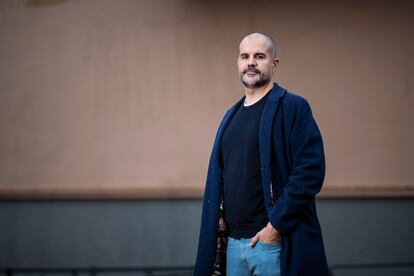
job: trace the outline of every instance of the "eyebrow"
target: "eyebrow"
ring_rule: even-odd
[[[252,55],[271,55],[264,52],[257,52]],[[249,54],[245,52],[241,52],[243,53],[240,53],[240,56],[245,55],[249,55]]]

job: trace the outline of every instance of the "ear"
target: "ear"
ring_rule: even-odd
[[[279,60],[280,59],[276,58],[272,61],[272,72],[275,72],[276,70],[279,66]]]

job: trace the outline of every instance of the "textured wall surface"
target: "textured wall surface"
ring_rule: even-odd
[[[217,125],[225,110],[243,94],[235,66],[239,40],[250,31],[261,31],[272,35],[277,41],[281,66],[274,78],[284,86],[306,97],[310,102],[324,137],[328,164],[326,188],[368,189],[374,192],[380,189],[414,190],[412,165],[414,130],[412,126],[414,97],[412,72],[414,40],[412,34],[414,3],[409,1],[298,1],[287,3],[267,1],[201,1],[174,0],[170,1],[96,0],[84,1],[66,0],[16,0],[0,1],[0,195],[24,193],[31,195],[38,193],[76,195],[113,194],[119,192],[136,196],[200,196],[208,156]]]

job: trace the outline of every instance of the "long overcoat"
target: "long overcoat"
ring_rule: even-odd
[[[259,147],[263,189],[265,202],[270,223],[279,231],[282,237],[280,262],[281,262],[281,276],[329,276],[321,231],[316,212],[315,196],[321,189],[325,173],[325,162],[322,138],[307,101],[303,98],[287,91],[276,83],[266,100],[259,126]],[[244,97],[227,111],[219,127],[214,144],[209,164],[204,196],[198,250],[194,272],[194,276],[211,276],[216,253],[220,202],[222,197],[223,171],[221,160],[220,146],[223,133],[230,120],[244,100]]]

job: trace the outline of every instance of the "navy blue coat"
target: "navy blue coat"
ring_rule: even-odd
[[[321,231],[316,212],[314,197],[321,189],[325,173],[325,162],[322,138],[308,103],[304,98],[288,92],[283,88],[275,84],[266,100],[259,127],[259,143],[264,197],[270,223],[282,234],[281,249],[281,276],[322,276],[329,275],[324,249]],[[213,147],[209,165],[204,196],[201,225],[197,257],[194,272],[194,276],[211,276],[216,253],[219,212],[219,207],[222,195],[222,175],[223,169],[220,160],[220,146],[223,133],[230,120],[244,100],[242,97],[225,115],[219,127]],[[272,201],[272,191],[274,196]]]

